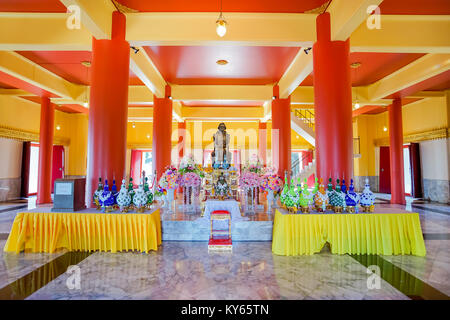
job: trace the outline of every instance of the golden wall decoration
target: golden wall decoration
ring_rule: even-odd
[[[17,140],[24,141],[39,142],[39,133],[5,126],[0,125],[0,137],[4,138]],[[58,137],[55,136],[53,140],[53,144],[57,145],[70,146],[70,139],[66,138]]]
[[[403,139],[403,143],[411,143],[425,141],[430,140],[434,140],[447,138],[450,136],[449,132],[449,128],[440,128],[421,132],[404,135]],[[374,139],[374,146],[390,146],[389,137],[384,137],[386,138]]]

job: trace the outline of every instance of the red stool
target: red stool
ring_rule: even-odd
[[[216,210],[211,213],[211,230],[209,243],[208,250],[231,250],[232,246],[231,237],[231,215],[229,211],[225,210]],[[213,222],[218,220],[228,220],[228,230],[213,230]],[[223,238],[224,234],[228,237]],[[216,237],[221,235],[223,236],[221,237]]]

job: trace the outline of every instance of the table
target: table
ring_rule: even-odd
[[[157,250],[161,242],[160,208],[156,208],[152,212],[142,214],[132,213],[123,214],[119,213],[100,213],[96,211],[84,210],[80,212],[67,213],[45,212],[26,212],[18,213],[13,223],[11,231],[4,248],[4,252],[13,252],[18,253],[23,251],[54,253],[57,249],[65,248],[70,251],[105,251],[116,252],[126,250],[136,250],[147,253],[151,250]]]
[[[333,254],[358,254],[407,255],[426,256],[426,251],[418,213],[397,213],[338,214],[289,214],[283,209],[277,209],[274,217],[272,250],[274,254],[287,256],[298,255],[309,255],[320,252],[327,241],[329,243]]]

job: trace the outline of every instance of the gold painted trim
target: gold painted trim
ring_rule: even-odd
[[[112,1],[118,10],[119,12],[124,13],[134,13],[139,12],[139,11],[128,7],[122,4],[115,0],[112,0]]]
[[[151,143],[145,144],[133,143],[131,144],[127,144],[127,149],[144,149],[148,150],[152,149],[152,145]]]
[[[449,128],[440,128],[436,129],[427,131],[404,135],[403,140],[404,143],[420,142],[422,141],[442,139],[450,137],[450,132]],[[374,141],[375,146],[390,146],[389,137],[384,138],[376,139]]]
[[[314,9],[309,10],[304,12],[306,14],[320,14],[324,13],[324,12],[328,6],[331,1],[332,0],[329,0],[320,6]]]
[[[5,126],[0,125],[0,137],[22,141],[39,142],[39,133]],[[70,139],[58,137],[54,137],[53,142],[56,145],[70,146]]]

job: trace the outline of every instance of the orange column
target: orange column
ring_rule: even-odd
[[[291,168],[291,141],[290,96],[285,99],[279,99],[279,88],[277,84],[274,88],[274,95],[275,99],[272,100],[272,156],[273,166],[278,169],[278,174],[283,177],[286,169],[290,175]]]
[[[110,186],[113,178],[120,181],[125,175],[128,99],[129,57],[130,48],[128,43],[125,39],[126,23],[124,15],[116,11],[112,17],[112,40],[98,40],[93,37],[92,50],[93,56],[91,70],[91,79],[88,134],[88,152],[86,201],[88,205],[92,207],[92,195],[96,188],[99,178],[108,179]]]
[[[178,146],[179,154],[178,152],[179,158],[179,163],[184,156],[186,152],[186,123],[185,121],[183,122],[178,122]]]
[[[327,181],[329,177],[336,178],[345,178],[348,182],[353,175],[353,143],[352,120],[352,99],[349,54],[349,41],[330,41],[330,16],[328,12],[318,16],[316,21],[317,27],[317,41],[313,47],[314,82],[316,150],[316,161],[318,177]]]
[[[166,167],[171,164],[171,150],[172,118],[172,100],[169,98],[171,94],[170,86],[166,85],[164,98],[158,98],[154,95],[153,104],[153,154],[154,168],[157,172],[158,180]]]
[[[52,164],[53,136],[54,138],[54,106],[50,103],[50,99],[47,97],[41,97],[40,124],[39,151],[38,176],[37,203],[38,204],[52,203],[51,194],[51,186]]]
[[[258,143],[258,156],[261,161],[263,165],[266,165],[267,159],[267,123],[263,122],[259,122],[258,132],[259,136]]]
[[[388,106],[389,120],[390,157],[390,168],[391,190],[391,204],[405,204],[404,172],[403,153],[403,140],[402,117],[402,103],[401,99],[394,99],[393,104]]]

